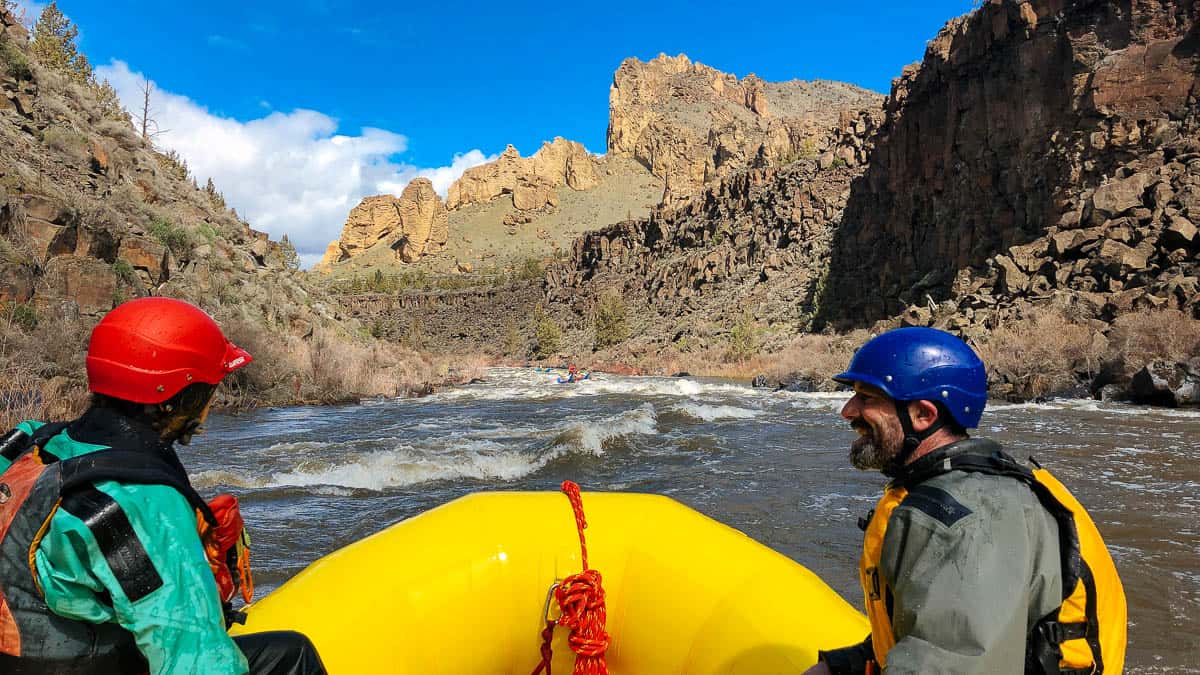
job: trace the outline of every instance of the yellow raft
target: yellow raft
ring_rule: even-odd
[[[581,571],[579,541],[568,499],[560,493],[493,492],[469,495],[395,525],[322,558],[248,609],[248,622],[237,633],[285,629],[302,631],[314,641],[331,674],[529,674],[539,661],[547,593],[554,582]],[[728,674],[801,673],[815,662],[817,650],[857,643],[870,631],[866,619],[810,571],[739,532],[663,496],[621,493],[584,493],[589,564],[601,573],[607,596],[608,664],[611,675]],[[553,673],[570,673],[575,658],[566,644],[566,628],[555,630]]]

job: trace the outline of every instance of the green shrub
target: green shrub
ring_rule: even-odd
[[[518,281],[537,281],[542,279],[544,275],[544,268],[540,259],[535,258],[531,258],[524,261],[517,271],[515,276]]]
[[[522,356],[525,352],[525,342],[520,333],[514,320],[511,317],[506,320],[502,347],[505,354],[512,356]]]
[[[135,280],[135,274],[131,265],[123,259],[117,259],[112,265],[113,272],[118,281],[126,283],[133,283]]]
[[[0,60],[4,65],[5,71],[13,78],[19,80],[33,80],[33,75],[32,67],[24,52],[11,42],[4,34],[0,34]]]
[[[164,218],[158,218],[149,225],[149,234],[177,255],[185,253],[189,250],[192,244],[191,236],[186,229],[176,225]]]
[[[595,350],[621,343],[628,337],[627,315],[625,302],[621,295],[614,293],[603,296],[596,306],[594,316]]]
[[[194,231],[196,235],[204,239],[205,242],[211,245],[215,243],[219,236],[217,229],[209,223],[204,223],[196,227]]]
[[[534,315],[535,323],[534,330],[535,338],[534,353],[540,358],[546,358],[558,352],[561,346],[562,332],[556,321],[539,308]]]
[[[18,303],[11,307],[11,322],[26,331],[33,331],[37,326],[39,321],[39,317],[36,309],[33,305],[25,303]]]
[[[753,318],[748,315],[744,315],[730,330],[727,357],[731,361],[743,362],[748,360],[758,352],[759,332]]]

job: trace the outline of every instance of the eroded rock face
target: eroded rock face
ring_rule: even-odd
[[[392,248],[401,261],[414,262],[424,255],[435,253],[445,246],[448,235],[448,219],[445,205],[433,189],[432,182],[426,178],[417,178],[410,182],[399,197],[384,195],[366,197],[350,213],[339,240],[331,243],[318,267],[327,270],[334,264],[360,255],[376,245],[386,245]]]
[[[967,16],[951,21],[929,45],[922,64],[908,68],[894,83],[868,171],[852,190],[844,222],[835,239],[824,307],[836,326],[866,325],[920,304],[949,302],[958,308],[959,320],[984,326],[995,325],[1013,307],[1062,294],[1078,297],[1102,294],[1097,315],[1104,320],[1129,309],[1170,306],[1196,313],[1200,300],[1191,290],[1200,274],[1195,226],[1200,220],[1200,126],[1197,117],[1198,78],[1197,4],[1188,0],[1125,4],[1060,0],[992,0]]]
[[[450,210],[473,203],[485,203],[504,194],[513,194],[514,206],[523,210],[536,209],[551,202],[546,193],[563,186],[578,190],[587,190],[598,185],[594,159],[581,144],[558,137],[551,142],[547,142],[532,156],[523,159],[513,146],[509,145],[497,160],[467,170],[448,190],[446,205]]]
[[[853,125],[859,115],[873,116],[880,110],[880,95],[848,84],[822,81],[767,83],[752,74],[740,79],[689,59],[684,55],[673,57],[662,55],[647,63],[630,57],[617,70],[610,91],[610,114],[607,140],[608,152],[635,158],[667,183],[667,190],[673,200],[692,193],[705,183],[748,169],[788,163],[799,158],[813,158],[837,149],[836,131]],[[866,162],[866,153],[849,150],[840,160],[851,165]]]

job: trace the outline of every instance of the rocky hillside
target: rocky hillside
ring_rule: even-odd
[[[49,414],[66,414],[79,402],[87,335],[97,319],[117,304],[133,297],[160,295],[183,298],[204,307],[255,354],[257,366],[239,374],[226,400],[245,403],[342,398],[359,393],[385,393],[377,386],[339,380],[332,372],[315,373],[311,345],[348,357],[373,348],[360,340],[358,324],[303,279],[293,248],[251,228],[229,208],[213,185],[201,189],[178,155],[159,152],[139,136],[113,96],[106,101],[104,87],[95,82],[90,66],[50,67],[33,55],[29,33],[8,13],[0,12],[0,374],[0,417],[39,411],[43,403],[62,403]],[[356,363],[342,363],[342,372],[360,368]]]
[[[838,325],[860,325],[931,304],[957,316],[952,323],[994,326],[1008,307],[1062,293],[1076,299],[1102,320],[1136,307],[1172,307],[1194,313],[1200,305],[1197,224],[1200,220],[1200,141],[1197,136],[1200,52],[1196,3],[1184,0],[1120,5],[1102,2],[1050,0],[1018,1],[992,2],[946,26],[929,46],[923,63],[907,69],[892,87],[871,166],[851,192],[845,224],[836,235],[827,288],[826,317]]]
[[[525,159],[510,145],[497,160],[469,170],[448,189],[450,239],[442,254],[423,262],[423,267],[444,272],[512,267],[532,258],[548,258],[584,232],[635,216],[644,218],[656,204],[681,201],[704,185],[748,168],[779,166],[800,158],[819,159],[823,165],[861,165],[866,158],[862,145],[839,144],[845,136],[861,139],[880,107],[880,95],[850,85],[831,82],[765,82],[752,75],[741,80],[679,55],[645,62],[627,58],[616,71],[611,92],[607,155],[592,156],[578,143],[557,138]],[[381,213],[365,202],[352,212],[339,241],[332,243],[319,269],[341,275],[403,269],[397,263],[412,263],[389,249],[403,235],[394,217],[384,214],[364,228],[363,213]],[[376,248],[368,255],[362,244],[372,242]],[[385,197],[370,197],[372,206]]]

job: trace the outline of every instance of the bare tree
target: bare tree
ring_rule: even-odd
[[[146,146],[150,146],[156,137],[168,131],[164,129],[159,129],[157,121],[152,117],[155,113],[151,106],[151,97],[154,90],[154,83],[145,76],[139,88],[143,95],[143,104],[140,116],[137,121],[141,132],[142,141]]]

